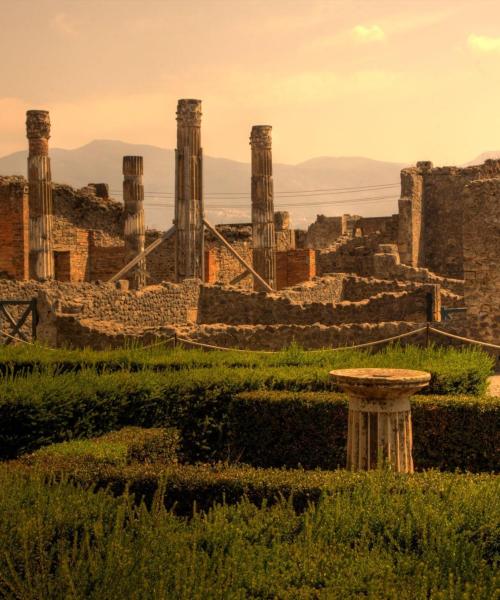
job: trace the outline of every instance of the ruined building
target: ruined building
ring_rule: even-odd
[[[203,165],[201,139],[201,101],[189,99],[177,103],[177,127],[175,219],[168,233],[145,229],[143,200],[147,168],[140,156],[123,157],[123,203],[110,199],[107,184],[93,183],[79,190],[52,182],[48,146],[50,123],[47,111],[28,111],[27,132],[29,142],[28,179],[20,176],[0,177],[0,299],[38,298],[39,335],[46,343],[103,347],[134,339],[147,342],[177,333],[199,341],[239,347],[278,349],[294,340],[308,347],[339,346],[372,341],[410,331],[425,322],[441,320],[441,308],[460,310],[459,317],[440,324],[452,332],[498,343],[500,335],[500,160],[489,160],[480,166],[434,168],[427,161],[402,171],[399,214],[369,218],[353,215],[319,216],[306,233],[293,230],[288,212],[274,212],[273,193],[271,126],[253,126],[250,138],[252,223],[213,226],[205,220],[203,205]]]

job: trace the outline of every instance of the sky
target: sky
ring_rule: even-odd
[[[202,143],[205,154],[249,162],[248,138],[252,124],[273,125],[273,159],[280,162],[297,163],[318,156],[358,156],[407,163],[430,159],[436,164],[461,164],[486,151],[500,150],[500,3],[496,0],[397,0],[181,0],[0,0],[0,156],[26,148],[24,120],[26,109],[49,109],[52,123],[51,146],[74,149],[96,139],[114,139],[169,148],[175,147],[175,111],[178,98],[201,98],[203,103]]]

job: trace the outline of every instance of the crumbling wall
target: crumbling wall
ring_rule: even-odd
[[[294,343],[306,349],[337,348],[375,341],[399,335],[418,328],[421,322],[401,322],[355,323],[336,325],[325,325],[317,323],[308,326],[291,324],[261,325],[200,325],[190,328],[178,328],[178,334],[198,342],[220,346],[256,350],[265,350],[278,351]],[[401,340],[400,344],[425,342],[425,334],[418,334]],[[152,336],[149,343],[156,339]]]
[[[67,185],[53,184],[54,209],[53,232],[56,271],[55,275],[57,280],[68,280],[67,276],[57,268],[60,263],[64,267],[69,260],[69,281],[79,282],[97,279],[105,280],[113,275],[116,271],[108,272],[114,268],[115,262],[107,272],[103,265],[103,255],[106,255],[106,250],[98,251],[102,248],[118,247],[123,246],[122,232],[123,209],[121,204],[110,199],[104,199],[95,195],[95,187],[88,187],[78,191]],[[119,264],[123,267],[123,258]],[[95,258],[96,265],[92,264]],[[59,263],[58,256],[62,259]]]
[[[500,177],[471,182],[465,189],[463,195],[463,239],[465,284],[464,299],[467,310],[467,325],[469,335],[476,339],[499,344],[500,340]]]
[[[307,231],[305,244],[307,248],[317,249],[326,248],[332,245],[342,234],[342,217],[328,217],[324,215],[317,215],[316,221],[309,226]]]
[[[333,304],[344,300],[344,280],[347,276],[343,274],[336,274],[320,278],[316,277],[310,281],[291,287],[286,288],[279,292],[280,296],[287,298],[294,303],[302,304],[306,303],[321,302]]]
[[[414,290],[390,293],[383,293],[359,302],[341,302],[334,305],[324,302],[317,302],[298,304],[283,296],[250,292],[216,286],[205,285],[201,290],[198,323],[253,324],[271,324],[284,323],[305,325],[315,323],[329,325],[347,323],[406,320],[423,322],[427,320],[430,299],[435,318],[439,321],[439,286],[422,286]]]
[[[0,177],[0,212],[1,216],[0,227],[0,276],[23,280],[29,278],[29,237],[28,233],[29,223],[28,189],[26,180],[22,177]]]
[[[141,329],[196,322],[198,308],[200,284],[195,280],[186,280],[180,284],[166,283],[161,285],[147,287],[140,291],[122,291],[109,284],[96,285],[84,283],[80,284],[68,284],[53,282],[40,286],[38,296],[38,307],[40,320],[37,332],[40,340],[52,346],[77,345],[81,343],[74,338],[80,327],[91,325],[98,330],[111,332],[128,326]]]
[[[398,215],[375,217],[364,217],[357,215],[345,214],[339,217],[327,217],[323,215],[317,215],[316,221],[309,226],[306,236],[306,247],[321,250],[328,249],[337,244],[342,236],[353,237],[376,236],[378,243],[396,243],[398,236]]]
[[[463,278],[464,266],[463,241],[463,192],[466,185],[472,181],[500,176],[500,160],[487,160],[484,164],[462,168],[456,167],[446,167],[434,168],[430,162],[420,162],[414,167],[402,170],[402,194],[400,202],[400,219],[398,235],[398,243],[402,261],[412,266],[425,267],[438,274],[456,278]]]

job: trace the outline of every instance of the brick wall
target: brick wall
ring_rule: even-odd
[[[310,280],[316,276],[316,254],[314,250],[310,249],[297,249],[284,252],[276,252],[277,286],[279,290],[288,287]]]
[[[29,239],[28,235],[29,221],[27,182],[21,177],[0,177],[0,212],[1,216],[0,229],[0,274],[16,279],[23,280],[29,278]]]

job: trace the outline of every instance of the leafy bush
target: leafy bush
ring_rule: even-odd
[[[385,367],[421,369],[431,372],[432,378],[428,392],[443,394],[457,393],[468,394],[480,394],[486,391],[486,378],[492,371],[494,361],[489,355],[475,348],[456,349],[432,346],[428,348],[392,345],[376,352],[353,350],[304,351],[295,345],[280,352],[273,353],[245,352],[227,352],[156,348],[147,349],[135,348],[103,351],[85,350],[48,349],[40,346],[0,346],[0,375],[24,375],[39,371],[57,374],[92,369],[99,373],[123,370],[132,371],[150,370],[157,371],[173,371],[206,368],[241,368],[264,369],[290,367],[308,368],[308,372],[315,372],[323,387],[328,378],[328,371],[336,368],[363,367]]]
[[[137,373],[121,372],[99,375],[92,370],[52,377],[45,375],[7,379],[0,388],[0,453],[4,458],[13,457],[51,443],[93,437],[131,425],[145,427],[178,427],[181,437],[181,452],[186,462],[228,460],[240,460],[257,465],[274,466],[279,465],[334,468],[344,463],[346,417],[344,397],[317,392],[303,395],[297,391],[322,389],[317,370],[267,369],[236,369],[221,368],[161,373],[146,371]],[[422,396],[415,400],[415,457],[417,466],[479,471],[497,469],[494,450],[498,426],[498,400],[483,398],[429,397],[428,401]],[[257,395],[237,396],[243,390],[262,391]],[[288,389],[288,393],[280,395],[268,390]],[[418,401],[423,411],[419,418]]]
[[[145,429],[137,427],[127,427],[118,431],[114,431],[99,437],[85,440],[77,440],[49,445],[23,457],[23,462],[27,464],[44,464],[49,468],[65,468],[68,464],[107,464],[117,466],[122,466],[135,462],[145,463],[166,464],[176,462],[180,440],[179,431],[173,428],[163,429],[155,428]]]
[[[268,467],[295,467],[331,469],[345,466],[347,437],[347,398],[340,394],[321,392],[254,391],[239,394],[231,404],[227,430],[230,440],[231,457],[255,466]],[[415,396],[411,399],[413,430],[413,456],[416,469],[435,468],[448,470],[499,471],[498,453],[500,422],[500,398],[461,396]]]
[[[207,494],[219,498],[230,495],[241,498],[244,492],[254,490],[261,500],[288,490],[302,496],[302,512],[295,512],[292,501],[259,507],[245,499],[235,506],[217,506],[204,515],[195,510],[190,519],[180,519],[167,509],[161,492],[148,510],[125,495],[115,499],[107,493],[84,490],[64,482],[46,486],[44,476],[28,476],[6,467],[0,469],[0,595],[4,598],[81,598],[97,600],[120,598],[170,598],[174,599],[265,598],[298,599],[367,597],[388,600],[416,600],[436,598],[491,600],[498,589],[499,487],[498,478],[430,473],[409,477],[380,473],[363,474],[237,470],[221,472],[191,468],[169,468],[164,486],[165,496],[185,498],[191,492],[207,507]],[[306,491],[311,490],[318,503],[307,505]]]

